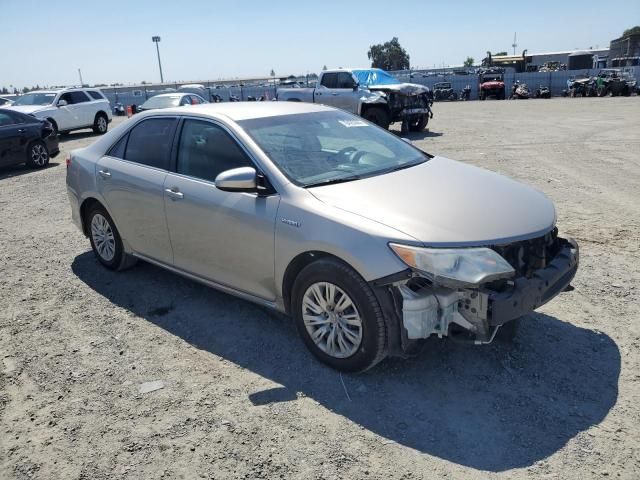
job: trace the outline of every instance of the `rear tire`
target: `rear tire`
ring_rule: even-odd
[[[101,205],[96,204],[90,210],[86,218],[86,229],[95,255],[102,265],[111,270],[122,270],[128,268],[137,262],[135,258],[125,253],[122,241],[118,231],[113,221],[107,211]]]
[[[27,158],[25,162],[28,167],[33,168],[44,168],[49,164],[50,158],[49,152],[47,147],[45,143],[41,140],[37,140],[32,142],[27,149]]]
[[[370,107],[363,113],[362,117],[367,120],[379,126],[384,129],[388,130],[390,123],[389,113],[382,108],[378,107]]]
[[[103,113],[101,112],[96,114],[94,121],[93,131],[97,134],[102,135],[106,133],[108,129],[108,117]]]
[[[292,300],[291,309],[298,331],[307,347],[317,359],[335,369],[346,372],[360,372],[369,369],[386,357],[387,336],[386,324],[379,304],[372,290],[359,274],[347,265],[334,258],[318,260],[304,268],[296,278],[291,296]]]

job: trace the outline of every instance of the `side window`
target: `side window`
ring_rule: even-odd
[[[128,139],[128,135],[124,135],[115,145],[114,144],[108,152],[107,155],[117,158],[124,159],[125,157],[125,152],[126,144]]]
[[[337,88],[346,89],[352,89],[355,83],[350,73],[344,72],[339,72],[337,76]]]
[[[326,73],[322,75],[321,85],[327,88],[337,88],[337,73]]]
[[[105,98],[97,91],[89,91],[87,92],[93,100],[101,100]]]
[[[16,119],[11,115],[7,113],[3,112],[0,112],[0,127],[12,125],[17,123]]]
[[[177,122],[176,118],[152,118],[141,122],[130,131],[125,153],[124,159],[144,165],[168,170],[170,167],[170,162],[171,148]]]
[[[65,100],[69,105],[81,103],[90,101],[85,93],[81,91],[74,91],[70,92],[63,93],[58,100]]]
[[[218,174],[229,169],[253,165],[236,141],[224,130],[220,127],[208,122],[188,119],[184,121],[180,139],[178,153],[177,172],[186,175],[209,181],[214,181]]]
[[[186,95],[181,99],[180,104],[180,106],[189,105],[191,104],[191,97],[187,95]]]
[[[76,104],[82,103],[90,101],[89,97],[82,91],[72,91],[74,92],[69,92],[72,99],[71,103]]]

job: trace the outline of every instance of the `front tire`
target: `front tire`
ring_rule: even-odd
[[[93,129],[94,133],[101,135],[106,133],[108,129],[108,120],[107,116],[103,113],[99,113],[95,116]]]
[[[90,211],[86,219],[87,225],[86,230],[90,239],[91,245],[95,255],[102,265],[111,270],[121,270],[127,268],[135,263],[135,258],[128,255],[124,252],[123,244],[118,231],[111,217],[101,205],[95,205]]]
[[[390,120],[388,112],[382,108],[376,107],[371,107],[364,112],[362,116],[364,119],[369,121],[377,125],[386,130],[388,130],[390,124]]]
[[[372,290],[359,274],[345,264],[335,259],[321,259],[304,268],[296,279],[292,293],[292,312],[298,331],[307,347],[317,359],[335,369],[346,372],[362,372],[372,367],[386,357],[387,334],[386,327],[381,308]]]
[[[32,168],[42,168],[46,167],[49,163],[50,157],[48,149],[45,143],[39,140],[36,140],[30,144],[27,150],[27,154],[26,165]]]
[[[425,129],[428,123],[429,117],[426,113],[425,115],[421,115],[418,119],[414,121],[409,123],[409,130],[412,131],[417,132],[421,131]]]

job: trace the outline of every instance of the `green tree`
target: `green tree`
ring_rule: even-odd
[[[634,26],[634,27],[627,29],[624,31],[622,37],[624,38],[633,35],[640,34],[640,26]]]
[[[507,56],[508,54],[508,52],[504,51],[500,51],[502,52],[497,52],[492,54],[492,56]]]
[[[464,62],[463,65],[466,67],[471,67],[474,65],[475,61],[473,57],[469,57],[469,55]]]
[[[276,74],[275,73],[274,69],[271,69],[270,74],[271,77],[275,77]]]
[[[367,54],[373,68],[380,68],[384,70],[399,70],[408,69],[410,65],[410,57],[400,44],[397,37],[393,37],[392,40],[383,44],[371,45]]]
[[[327,67],[325,64],[322,69],[324,71],[328,70],[327,69]]]

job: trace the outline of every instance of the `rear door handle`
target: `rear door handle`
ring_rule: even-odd
[[[184,198],[184,194],[178,191],[179,190],[175,187],[171,189],[168,188],[164,190],[169,196],[172,200],[179,200]]]
[[[109,179],[112,175],[108,170],[101,170],[97,173],[99,173],[101,177],[105,179]]]

